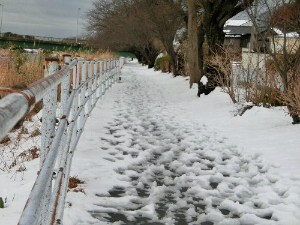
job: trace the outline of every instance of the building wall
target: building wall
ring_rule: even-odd
[[[286,38],[286,42],[287,52],[295,53],[300,47],[300,38],[294,37],[296,38]],[[275,38],[275,50],[274,47],[271,43],[271,47],[273,51],[274,52],[278,52],[278,53],[282,52],[283,47],[284,43],[284,38],[280,37],[276,37],[278,38]]]

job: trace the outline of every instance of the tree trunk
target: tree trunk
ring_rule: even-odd
[[[148,48],[146,49],[147,55],[148,53],[149,61],[148,68],[153,68],[155,64],[155,61],[159,53],[158,49],[157,51],[156,48],[152,45],[154,44],[150,43]]]
[[[218,20],[217,14],[219,9],[217,8],[213,8],[207,7],[203,17],[203,28],[206,35],[206,38],[209,49],[208,50],[208,57],[214,54],[221,54],[222,52],[222,48],[225,36],[224,32],[223,31],[223,25],[219,19]],[[208,62],[206,65],[204,73],[205,73],[208,78],[208,82],[206,86],[205,87],[201,84],[199,84],[198,95],[199,96],[203,93],[206,95],[213,91],[218,85],[216,81],[216,76],[218,76],[218,70],[216,66],[215,65],[211,65],[212,62]]]
[[[170,43],[166,43],[165,47],[169,56],[170,56],[170,62],[173,74],[175,76],[180,75],[178,74],[177,65],[177,55],[174,49],[173,45],[173,41],[171,42],[170,40]]]
[[[204,59],[203,50],[203,46],[205,39],[205,33],[203,27],[203,22],[201,21],[200,25],[198,27],[198,56],[199,66],[200,76],[201,78],[204,74]]]
[[[140,52],[136,50],[135,52],[134,50],[134,54],[135,54],[137,58],[139,63],[142,63],[142,56]]]
[[[203,22],[202,20],[200,24],[198,27],[198,62],[200,77],[204,76],[204,59],[203,46],[205,39],[205,33],[203,27]],[[198,84],[198,91],[197,95],[199,98],[202,93],[206,93],[206,87],[200,82],[200,78]]]
[[[195,0],[188,0],[188,49],[189,47],[188,56],[189,73],[190,77],[190,89],[194,83],[199,84],[200,80],[199,62],[198,57],[198,39],[197,18],[197,11],[196,13],[197,8]]]
[[[209,48],[209,55],[213,53],[219,53],[224,41],[225,35],[223,31],[223,26],[219,26],[219,21],[215,20],[217,19],[212,18],[208,17],[210,18],[205,18],[204,26],[205,34],[206,32],[207,41]]]

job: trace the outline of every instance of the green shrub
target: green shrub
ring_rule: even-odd
[[[4,208],[4,202],[2,198],[0,196],[0,208]]]
[[[154,67],[155,70],[161,70],[163,72],[168,72],[169,70],[170,59],[171,59],[169,55],[159,58],[156,59]]]

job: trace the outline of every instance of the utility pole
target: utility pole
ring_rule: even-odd
[[[76,45],[78,42],[78,25],[79,17],[79,13],[81,8],[78,8],[77,21],[77,26],[76,39]]]
[[[254,49],[254,45],[255,39],[257,35],[258,32],[256,28],[257,18],[258,1],[259,0],[255,0],[254,5],[254,11],[253,18],[251,18],[255,21],[252,21],[251,37],[250,38],[250,49],[248,50],[252,51]],[[256,48],[258,47],[257,45]],[[257,40],[256,41],[257,43]]]
[[[4,7],[1,3],[0,5],[2,9],[1,16],[0,29],[0,36],[2,36],[2,26],[3,12],[3,7]]]

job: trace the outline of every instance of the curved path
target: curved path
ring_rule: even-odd
[[[263,164],[259,157],[244,155],[234,146],[226,144],[226,139],[211,131],[204,125],[195,123],[187,112],[176,105],[176,98],[171,102],[164,97],[163,85],[152,79],[149,71],[137,64],[129,63],[123,70],[122,82],[110,94],[94,111],[79,144],[73,165],[72,172],[86,182],[82,186],[85,193],[79,193],[69,192],[67,201],[69,206],[66,210],[65,217],[65,224],[155,224],[159,225],[170,224],[183,225],[188,224],[215,225],[243,225],[250,224],[271,225],[275,224],[290,225],[300,224],[299,205],[292,199],[299,198],[299,186],[287,187],[276,175],[268,173],[268,166]]]

